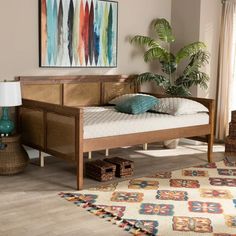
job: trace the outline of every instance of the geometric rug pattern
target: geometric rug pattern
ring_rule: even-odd
[[[60,193],[60,196],[76,205],[84,208],[88,211],[117,225],[135,235],[184,236],[195,236],[199,235],[210,236],[236,236],[236,162],[229,162],[227,158],[223,161],[170,172],[160,172],[140,178],[124,181],[114,184],[106,184],[97,188],[93,188],[72,193]]]

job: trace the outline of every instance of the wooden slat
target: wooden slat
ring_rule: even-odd
[[[28,84],[32,84],[36,85],[41,84],[54,84],[81,83],[86,82],[84,83],[93,82],[126,82],[131,81],[137,76],[135,75],[81,75],[79,76],[23,76],[17,77],[18,81],[19,79],[23,85]]]

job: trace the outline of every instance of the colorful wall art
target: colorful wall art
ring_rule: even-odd
[[[113,1],[91,0],[39,0],[40,20],[40,67],[117,67],[117,31],[118,3]]]

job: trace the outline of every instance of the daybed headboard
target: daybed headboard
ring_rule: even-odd
[[[19,77],[20,82],[21,80],[23,98],[33,100],[61,105],[70,106],[81,106],[102,105],[106,104],[111,99],[119,95],[127,93],[133,93],[138,91],[140,89],[132,82],[135,76],[115,75],[84,75],[82,76],[25,76]]]

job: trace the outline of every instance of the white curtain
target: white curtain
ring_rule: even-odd
[[[216,128],[216,138],[220,140],[224,140],[227,134],[228,130],[228,124],[230,117],[231,101],[232,97],[233,77],[235,58],[236,57],[235,52],[234,22],[236,11],[236,0],[226,0],[223,5],[221,33],[220,44],[219,67],[218,95],[217,98],[217,112],[216,119],[217,123]]]

